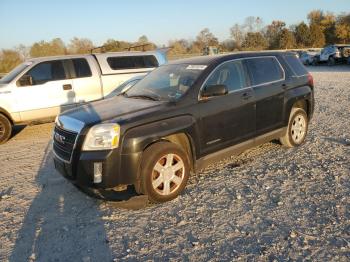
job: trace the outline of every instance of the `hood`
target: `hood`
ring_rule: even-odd
[[[160,106],[164,102],[139,99],[131,98],[127,98],[122,96],[118,96],[110,99],[103,100],[87,104],[65,112],[59,116],[66,116],[78,120],[86,125],[90,126],[99,123],[103,122],[107,122],[111,120],[123,121],[124,119],[129,118],[158,110]]]

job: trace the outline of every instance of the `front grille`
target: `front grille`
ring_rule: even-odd
[[[74,147],[77,137],[78,134],[73,132],[62,129],[56,126],[54,132],[54,138],[53,149],[56,155],[63,160],[69,162],[71,162],[72,155],[73,153]]]

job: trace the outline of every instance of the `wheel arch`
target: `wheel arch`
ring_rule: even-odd
[[[159,139],[159,140],[152,143],[153,144],[158,142],[165,141],[175,144],[178,146],[187,154],[191,169],[192,173],[193,172],[195,171],[194,166],[195,168],[195,148],[193,142],[191,138],[188,134],[184,133],[177,133],[169,135],[168,135]],[[149,147],[150,145],[146,146]]]
[[[2,114],[6,117],[7,117],[13,126],[14,122],[14,121],[10,114],[4,109],[5,108],[0,107],[0,114]]]
[[[310,86],[302,86],[298,91],[297,90],[298,94],[296,97],[294,93],[289,93],[287,96],[287,100],[286,104],[284,120],[285,125],[289,124],[288,123],[290,114],[292,110],[292,108],[296,107],[304,109],[309,119],[311,119],[313,114],[313,92]]]

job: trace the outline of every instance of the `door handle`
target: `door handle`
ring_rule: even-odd
[[[72,85],[70,84],[67,84],[63,85],[63,90],[72,90]]]
[[[246,92],[242,94],[242,98],[245,100],[247,100],[251,98],[252,96],[251,92]]]

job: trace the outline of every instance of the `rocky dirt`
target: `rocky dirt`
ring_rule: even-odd
[[[137,260],[174,261],[287,261],[293,260],[334,261],[350,261],[350,67],[310,67],[315,79],[316,108],[306,143],[301,148],[287,149],[275,142],[268,143],[244,153],[221,162],[192,177],[184,193],[174,201],[159,205],[146,205],[143,197],[135,197],[126,202],[108,202],[87,196],[61,177],[53,168],[51,145],[52,123],[18,128],[14,137],[6,144],[0,146],[0,261],[133,261]],[[125,205],[134,208],[125,210]]]

